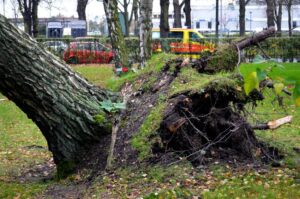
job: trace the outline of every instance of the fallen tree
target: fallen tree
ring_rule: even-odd
[[[53,153],[54,161],[58,165],[58,169],[67,167],[72,168],[82,157],[83,152],[93,144],[99,141],[102,137],[111,133],[111,128],[110,121],[106,119],[106,113],[100,107],[100,102],[110,99],[115,101],[118,97],[117,94],[101,89],[89,83],[56,57],[45,50],[34,40],[11,24],[4,17],[0,16],[0,89],[1,93],[11,100],[27,114],[38,126],[47,140],[49,150]],[[100,123],[96,121],[95,116],[101,114],[103,119]]]
[[[228,147],[237,151],[241,151],[247,157],[253,157],[253,150],[261,148],[250,126],[241,115],[242,105],[250,101],[260,99],[260,94],[247,97],[241,88],[242,78],[237,75],[233,78],[231,73],[227,77],[205,76],[206,79],[197,78],[201,85],[192,87],[189,78],[183,78],[182,69],[193,70],[192,73],[215,73],[221,71],[232,71],[239,61],[239,51],[246,47],[266,38],[274,33],[275,29],[271,28],[253,37],[231,45],[222,47],[216,52],[193,63],[189,63],[179,58],[169,61],[158,72],[151,71],[146,75],[137,78],[135,82],[124,87],[123,94],[127,96],[128,105],[126,110],[122,112],[116,133],[115,158],[120,163],[135,163],[140,160],[163,156],[166,151],[180,151],[187,156],[200,161],[201,157],[194,155],[207,153],[211,146]],[[48,143],[49,148],[60,171],[71,170],[81,161],[84,154],[88,151],[92,151],[91,158],[93,162],[97,162],[95,158],[106,164],[107,150],[110,145],[110,135],[112,128],[110,115],[100,107],[100,103],[107,100],[117,101],[122,98],[115,93],[94,86],[75,73],[65,64],[39,46],[37,42],[11,25],[4,17],[0,16],[0,91],[11,100],[15,102],[40,128]],[[172,90],[176,82],[180,88],[184,88],[188,85],[186,89]]]

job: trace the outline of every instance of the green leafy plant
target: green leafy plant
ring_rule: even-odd
[[[102,101],[100,104],[100,108],[101,108],[108,112],[113,113],[114,113],[120,110],[121,109],[126,109],[126,106],[124,102],[115,102],[117,103],[110,101],[112,100],[105,100],[107,101]]]
[[[247,96],[249,93],[255,89],[260,90],[259,85],[261,81],[268,80],[272,81],[275,94],[279,97],[281,95],[283,90],[287,90],[291,92],[293,94],[293,98],[296,106],[300,108],[300,79],[296,79],[295,77],[286,77],[283,75],[285,71],[285,68],[281,65],[273,60],[267,60],[262,57],[262,56],[259,55],[254,58],[254,62],[252,62],[256,64],[265,63],[269,63],[268,67],[264,69],[257,68],[256,71],[244,75],[244,90]],[[274,70],[278,70],[281,75],[277,75],[273,75]]]

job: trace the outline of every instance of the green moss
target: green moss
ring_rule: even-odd
[[[171,86],[171,89],[169,93],[170,96],[187,91],[198,92],[202,89],[206,87],[208,83],[215,79],[222,78],[229,76],[229,74],[227,73],[219,73],[212,75],[198,73],[196,70],[190,67],[186,67],[185,69],[184,67],[178,77],[173,82]]]
[[[66,178],[68,176],[74,172],[75,170],[76,165],[74,161],[70,160],[71,161],[63,161],[58,164],[57,163],[57,168],[56,179],[58,180]]]
[[[105,112],[101,110],[98,114],[94,116],[94,119],[98,124],[106,129],[112,129],[112,123],[110,119],[109,117],[108,119],[108,115]]]
[[[138,133],[134,135],[133,139],[131,141],[132,146],[139,152],[139,160],[143,160],[151,156],[151,149],[153,144],[161,141],[156,132],[156,131],[159,127],[162,120],[164,110],[166,106],[166,102],[162,102],[157,105],[157,106],[153,107],[149,114],[140,128]]]
[[[114,76],[107,80],[106,80],[105,84],[107,88],[112,90],[113,91],[119,91],[123,87],[126,82],[130,83],[134,83],[139,77],[143,76],[147,76],[156,77],[157,75],[161,70],[164,65],[170,60],[175,58],[177,57],[173,54],[169,54],[161,53],[160,54],[156,54],[152,56],[150,60],[148,60],[148,61],[145,68],[135,73],[136,72],[129,72],[125,74],[120,77]],[[150,83],[149,81],[149,84],[147,83],[149,87]],[[157,79],[155,77],[154,81]]]
[[[235,47],[231,46],[233,45],[226,44],[219,47],[217,51],[213,54],[208,61],[208,65],[207,65],[206,69],[216,71],[214,72],[227,71],[232,71],[235,69],[238,62],[238,53]]]

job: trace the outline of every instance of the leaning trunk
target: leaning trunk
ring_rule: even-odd
[[[58,172],[66,166],[70,169],[81,159],[84,152],[90,148],[92,144],[100,140],[103,136],[108,134],[111,130],[110,125],[103,110],[100,107],[100,102],[111,98],[114,99],[114,95],[90,84],[74,72],[57,58],[42,48],[38,43],[9,23],[7,19],[0,15],[0,92],[6,96],[25,112],[37,125],[46,139],[48,144],[49,149],[53,154],[54,160],[58,167]],[[95,118],[102,118],[99,124]]]
[[[181,20],[181,7],[179,1],[180,0],[173,0],[174,16],[174,23],[173,27],[176,28],[180,28],[182,27]]]
[[[186,22],[185,25],[187,28],[191,28],[191,7],[190,0],[185,0],[185,5],[184,10],[186,18]]]
[[[128,67],[129,65],[128,54],[126,50],[124,37],[122,32],[118,14],[117,0],[105,0],[103,1],[104,5],[104,8],[106,15],[109,32],[111,42],[113,49],[115,53],[114,59],[116,68],[124,67]]]
[[[244,36],[245,34],[245,20],[246,4],[245,0],[240,0],[239,3],[239,20],[240,32],[240,36]]]
[[[169,27],[168,14],[169,16],[169,0],[160,0],[161,11],[160,20],[160,34],[161,38],[166,38],[168,37],[168,33],[170,28]]]
[[[141,66],[144,67],[145,63],[145,61],[151,57],[152,49],[152,25],[151,18],[152,14],[153,0],[143,0],[141,1],[140,14],[140,52],[141,62]]]

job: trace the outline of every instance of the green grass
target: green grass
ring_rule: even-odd
[[[28,183],[24,184],[12,183],[4,183],[0,181],[0,198],[13,199],[19,198],[20,199],[26,199],[36,197],[44,190],[45,190],[48,185],[49,184],[43,183]]]
[[[258,104],[257,110],[248,109],[253,115],[248,119],[252,122],[265,121],[279,118],[290,114],[294,116],[292,123],[283,126],[273,131],[255,131],[259,138],[266,141],[272,145],[279,147],[287,155],[283,163],[291,169],[284,168],[276,169],[269,168],[266,173],[257,175],[255,170],[237,172],[227,168],[218,173],[215,169],[205,172],[193,168],[189,165],[175,165],[168,167],[156,166],[152,168],[143,168],[138,171],[127,169],[118,170],[116,176],[104,176],[99,183],[94,184],[95,189],[87,198],[96,194],[99,198],[109,196],[113,198],[135,196],[147,196],[151,193],[167,193],[175,191],[188,191],[204,198],[300,198],[300,188],[293,178],[300,178],[299,173],[300,157],[293,153],[292,147],[300,147],[300,110],[294,106],[292,97],[284,96],[284,108],[278,106],[272,91],[265,91],[266,100]],[[52,155],[46,150],[47,143],[39,130],[25,114],[10,101],[0,101],[0,198],[32,198],[38,195],[46,189],[49,183],[40,182],[20,184],[15,179],[24,171],[48,160]],[[168,59],[166,55],[160,54],[151,59],[151,68],[146,68],[141,72],[128,74],[119,78],[115,77],[110,66],[80,66],[74,68],[92,82],[100,86],[112,88],[117,91],[126,81],[134,81],[138,74],[157,73]],[[173,93],[184,91],[187,87],[197,89],[210,80],[212,76],[196,74],[190,69],[184,69],[179,78],[181,80],[191,78],[182,88],[179,81],[174,83]],[[274,76],[283,74],[287,77],[300,78],[300,64],[284,64],[284,71],[278,70],[274,72]],[[245,74],[253,71],[258,67],[267,68],[267,64],[242,64],[240,71]],[[154,112],[144,129],[146,133],[148,127],[153,125],[152,120],[160,117]],[[28,149],[32,145],[44,146],[45,149]],[[225,74],[217,74],[222,78]],[[4,97],[0,93],[0,98]],[[206,80],[199,82],[200,79]],[[111,192],[107,195],[102,194]]]
[[[284,105],[283,107],[279,106],[276,96],[271,89],[266,89],[264,92],[265,100],[259,102],[255,112],[250,109],[248,110],[254,113],[252,118],[250,118],[251,122],[257,122],[268,121],[276,119],[289,115],[293,115],[293,120],[291,124],[287,124],[275,130],[269,131],[257,131],[257,135],[266,141],[274,145],[287,152],[292,152],[292,148],[296,147],[300,148],[300,107],[296,107],[294,103],[293,97],[282,94],[283,98]],[[272,73],[272,77],[285,77],[283,78],[292,77],[300,79],[300,63],[282,63],[283,69],[275,69]],[[239,70],[245,75],[253,71],[258,67],[264,69],[270,65],[265,63],[263,64],[243,64]]]
[[[74,70],[86,78],[91,82],[94,84],[103,88],[106,88],[107,86],[107,82],[113,75],[114,77],[113,67],[110,65],[79,65],[73,67]]]
[[[0,179],[0,198],[12,198],[20,196],[20,198],[28,198],[40,192],[46,188],[46,184],[42,182],[33,184],[25,184],[11,183],[17,178],[23,174],[26,171],[39,164],[43,163],[51,158],[51,155],[48,151],[46,141],[37,126],[12,102],[7,100],[0,102]],[[44,148],[30,148],[30,146],[40,146]],[[0,98],[4,98],[1,94]]]

